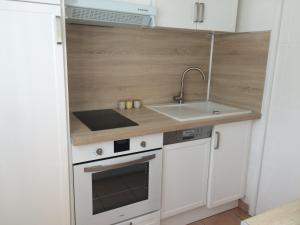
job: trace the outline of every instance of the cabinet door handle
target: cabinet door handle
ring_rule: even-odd
[[[202,23],[204,22],[205,14],[205,3],[198,3],[198,11],[197,16],[198,14],[197,22]]]
[[[214,149],[217,150],[219,149],[220,145],[220,140],[221,136],[220,132],[216,131],[218,132],[215,132],[216,136],[216,140],[215,144],[216,142]]]
[[[200,13],[199,8],[199,2],[195,2],[194,7],[194,22],[197,23],[199,18],[199,11]]]
[[[57,44],[61,45],[63,43],[62,38],[62,31],[61,22],[61,18],[60,16],[56,16],[55,18],[56,24],[56,40]]]

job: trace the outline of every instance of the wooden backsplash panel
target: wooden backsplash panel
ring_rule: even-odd
[[[263,95],[269,46],[270,32],[256,32],[254,33],[222,34],[216,36],[214,54],[212,80],[212,84],[211,99],[218,102],[252,110],[256,112],[261,112],[261,108]]]
[[[70,111],[104,108],[115,108],[118,100],[123,99],[142,99],[145,104],[151,104],[172,102],[172,96],[178,94],[180,86],[180,80],[181,74],[188,66],[200,66],[207,73],[209,65],[210,41],[210,37],[207,33],[188,31],[180,31],[156,29],[137,29],[109,28],[93,26],[75,25],[67,25],[67,41],[69,80]],[[207,81],[202,81],[200,74],[196,72],[192,72],[186,78],[185,95],[187,100],[198,100],[205,99],[207,88]]]

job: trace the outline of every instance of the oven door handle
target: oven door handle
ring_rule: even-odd
[[[156,155],[154,154],[152,155],[146,156],[139,159],[123,163],[111,165],[105,166],[100,165],[98,166],[88,167],[84,168],[84,172],[87,173],[99,172],[103,172],[106,171],[120,168],[142,163],[147,162],[156,158]]]

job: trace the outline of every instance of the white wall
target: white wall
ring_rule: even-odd
[[[250,153],[249,160],[249,164],[247,186],[245,201],[249,204],[249,211],[251,215],[255,215],[260,175],[266,129],[268,118],[268,112],[270,103],[272,86],[273,83],[275,63],[277,51],[277,46],[281,15],[281,10],[282,0],[240,0],[239,14],[238,31],[242,32],[255,31],[271,30],[271,37],[269,55],[266,78],[264,95],[262,107],[262,118],[254,123],[253,128]]]
[[[275,13],[276,15],[277,6],[280,1],[281,0],[240,0],[239,7],[239,11],[237,25],[237,30],[238,32],[242,32],[259,31],[271,30],[273,26],[274,19]]]
[[[300,25],[299,27],[300,16],[299,12],[300,4],[300,0],[284,0],[283,13],[279,43],[277,61],[269,115],[269,119],[262,166],[262,171],[258,198],[257,213],[259,213],[287,202],[300,198],[300,143],[299,139],[300,129],[300,72],[299,68],[300,50]]]
[[[274,0],[271,8],[275,8],[274,19],[271,28],[272,32],[265,89],[262,112],[262,119],[254,123],[248,176],[247,191],[245,200],[250,206],[250,214],[253,215],[275,207],[300,197],[300,144],[297,139],[300,128],[300,88],[298,87],[300,83],[300,78],[297,65],[300,58],[300,31],[298,21],[300,21],[300,16],[297,11],[300,6],[300,0]],[[245,31],[256,30],[268,27],[265,22],[263,25],[258,24],[256,29],[249,19],[249,25],[244,25]],[[252,4],[256,4],[259,2],[251,0]],[[258,7],[253,5],[252,9]],[[246,1],[242,0],[242,5]]]

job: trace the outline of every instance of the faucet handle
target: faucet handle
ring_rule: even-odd
[[[182,104],[184,101],[183,97],[179,95],[178,96],[174,96],[173,99],[174,101],[180,104]]]

